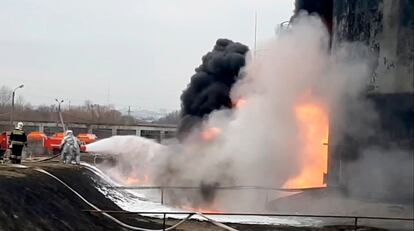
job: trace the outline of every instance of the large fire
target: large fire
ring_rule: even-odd
[[[204,207],[195,207],[187,206],[183,205],[185,206],[181,206],[182,209],[193,212],[206,213],[222,213],[222,211],[214,208],[214,206],[210,206],[213,208],[208,207],[202,208]]]
[[[246,100],[242,98],[240,98],[234,103],[234,107],[238,109],[239,109],[245,106],[246,102]]]
[[[219,128],[215,127],[209,127],[202,131],[201,136],[202,139],[206,141],[210,141],[214,139],[220,134],[221,130]]]
[[[128,176],[124,182],[124,184],[128,185],[129,186],[144,185],[148,183],[149,181],[148,175],[145,175],[141,178],[130,176]]]
[[[301,153],[300,157],[302,162],[301,170],[298,175],[288,180],[283,186],[289,188],[299,188],[320,187],[325,186],[323,181],[324,175],[327,171],[327,148],[329,124],[328,114],[326,109],[322,104],[308,101],[308,102],[301,103],[295,106],[294,111],[299,129],[299,133],[303,142],[301,148]]]
[[[201,136],[202,140],[206,141],[210,141],[215,139],[221,132],[221,129],[217,127],[207,127],[209,128],[205,128],[201,133]],[[236,109],[240,109],[241,108],[246,104],[246,100],[242,98],[239,98],[233,105]]]

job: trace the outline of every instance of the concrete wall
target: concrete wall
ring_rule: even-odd
[[[389,172],[383,176],[391,176],[393,172],[398,173],[392,178],[393,184],[388,184],[385,179],[381,181],[385,194],[369,195],[371,197],[380,197],[390,199],[412,200],[412,190],[413,167],[404,168],[390,167],[392,161],[405,158],[408,164],[413,161],[413,155],[405,157],[406,153],[414,153],[414,74],[413,70],[414,62],[414,1],[410,0],[335,0],[333,8],[333,50],[341,42],[347,41],[360,42],[368,46],[374,58],[373,69],[367,92],[362,97],[366,103],[366,111],[375,111],[374,115],[366,115],[360,110],[356,112],[352,104],[344,100],[341,106],[345,112],[343,117],[339,120],[331,115],[328,153],[328,186],[340,186],[352,191],[357,191],[360,196],[368,192],[373,192],[375,189],[366,190],[366,182],[375,182],[375,177],[368,175],[377,170],[379,175],[384,173],[380,170]],[[355,171],[354,165],[365,157],[361,153],[374,146],[379,150],[376,156],[371,156],[370,162],[374,170],[362,169]],[[358,127],[358,123],[366,125],[367,130],[372,129],[370,133],[365,130],[360,132],[351,132],[347,128]],[[347,134],[340,132],[345,127]],[[341,124],[342,128],[338,130],[338,124]],[[404,150],[399,152],[389,150]],[[366,180],[355,181],[362,178]],[[379,185],[373,183],[372,187]]]
[[[133,129],[118,129],[117,131],[117,135],[137,135],[137,131]]]
[[[161,133],[161,131],[159,130],[141,130],[141,136],[146,138],[155,140],[159,142],[162,140]]]
[[[356,0],[335,0],[333,9],[334,13],[334,27],[333,40],[334,48],[339,42],[348,41],[359,41],[369,46],[371,50],[376,57],[375,69],[371,79],[371,87],[372,93],[414,93],[414,80],[413,76],[414,60],[414,31],[413,27],[414,23],[414,2],[411,0],[368,0],[364,1]]]
[[[156,141],[161,142],[163,139],[174,138],[176,133],[176,127],[171,125],[144,124],[132,125],[133,126],[125,125],[111,125],[89,124],[79,124],[71,123],[66,125],[69,129],[73,130],[76,135],[80,133],[92,133],[98,136],[99,139],[106,138],[115,135],[135,135],[144,137],[156,140]],[[62,127],[58,124],[51,122],[38,122],[24,121],[24,128],[26,132],[37,131],[41,131],[49,136],[54,133],[63,131]],[[0,131],[7,130],[9,129],[9,121],[0,121]]]

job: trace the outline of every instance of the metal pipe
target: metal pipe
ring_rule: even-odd
[[[254,33],[254,48],[253,53],[254,51],[254,57],[256,56],[257,42],[257,10],[255,13],[255,18]]]
[[[15,92],[19,89],[24,87],[24,85],[22,84],[20,85],[14,89],[13,88],[12,95],[11,111],[10,120],[10,127],[11,131],[13,129],[14,119],[14,106]]]
[[[163,206],[164,202],[164,188],[161,188],[161,203]]]
[[[61,124],[62,124],[63,132],[66,132],[66,130],[62,115],[61,110],[61,103],[65,102],[63,101],[65,100],[60,100],[60,101],[57,99],[54,100],[58,103],[58,112]]]
[[[10,118],[11,116],[10,123],[10,130],[14,129],[13,128],[14,118],[14,105],[15,91],[13,91],[12,94],[12,102],[11,107],[12,105],[11,109],[11,113]]]
[[[357,231],[358,227],[357,229],[358,217],[355,217],[354,224],[354,230]]]
[[[379,220],[389,220],[410,221],[414,221],[414,218],[392,217],[387,217],[365,216],[358,216],[336,215],[327,215],[319,214],[321,215],[313,214],[289,214],[267,213],[232,213],[210,212],[206,212],[202,215],[221,216],[219,215],[234,216],[257,216],[280,217],[300,217],[323,218],[338,218],[353,219],[358,218],[356,219]],[[87,212],[94,212],[101,213],[103,212],[117,214],[126,214],[124,215],[131,214],[159,214],[161,215],[165,213],[168,214],[180,215],[193,214],[197,214],[197,212],[180,212],[150,211],[152,212],[146,211],[140,211],[134,212],[115,210],[104,210],[100,211],[92,210],[81,210]]]
[[[297,192],[309,190],[315,190],[324,189],[327,187],[323,187],[301,188],[278,188],[262,186],[241,186],[238,185],[234,186],[224,186],[212,187],[212,189],[227,190],[235,190],[248,189],[265,190],[278,191],[293,192]],[[117,189],[138,189],[136,190],[145,189],[201,189],[201,187],[197,186],[108,186],[108,188]]]
[[[166,227],[166,213],[164,213],[163,216],[163,230],[165,231]]]

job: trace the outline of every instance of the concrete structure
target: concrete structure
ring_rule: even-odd
[[[414,144],[414,18],[414,0],[381,0],[369,1],[347,0],[333,0],[333,37],[332,46],[334,50],[343,41],[360,42],[368,47],[370,52],[374,57],[373,70],[367,92],[361,99],[364,103],[363,107],[357,108],[356,103],[344,99],[341,105],[343,112],[340,119],[331,115],[329,144],[328,173],[328,185],[343,187],[348,191],[358,192],[358,196],[382,198],[406,201],[413,201],[413,168]],[[368,149],[373,150],[373,146],[378,151],[365,160]],[[360,168],[356,167],[362,160],[370,163]],[[366,190],[369,181],[370,189]]]
[[[413,68],[414,62],[414,50],[413,46],[414,42],[413,30],[414,18],[414,2],[409,0],[381,0],[369,1],[347,0],[335,0],[333,9],[334,21],[334,44],[339,42],[348,41],[358,41],[368,45],[372,52],[377,58],[375,65],[376,67],[371,79],[371,93],[414,93],[414,88]]]
[[[171,138],[175,137],[176,131],[176,126],[174,125],[147,124],[123,125],[92,124],[91,124],[67,123],[67,128],[73,130],[76,135],[80,133],[92,133],[98,136],[99,139],[106,138],[115,135],[135,135],[144,137],[156,140],[160,142],[165,139]],[[25,125],[23,129],[27,132],[34,131],[40,131],[50,136],[54,133],[63,131],[61,125],[55,122],[41,122],[23,121]],[[0,121],[0,131],[8,130],[9,126],[9,121]]]

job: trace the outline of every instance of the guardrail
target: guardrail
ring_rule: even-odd
[[[266,202],[268,202],[268,192],[271,191],[294,192],[297,192],[313,190],[317,190],[327,188],[325,187],[300,188],[277,188],[273,187],[255,186],[212,186],[207,188],[210,188],[208,189],[229,190],[259,190],[266,191]],[[160,203],[164,205],[164,194],[165,190],[177,189],[186,190],[202,190],[202,187],[190,186],[110,186],[106,188],[109,188],[114,189],[137,190],[145,190],[156,189],[160,190]]]
[[[229,216],[252,216],[275,217],[292,217],[315,218],[329,218],[348,219],[353,220],[353,227],[355,231],[359,230],[358,229],[358,221],[363,220],[361,219],[368,220],[378,220],[401,221],[410,221],[414,222],[414,218],[389,217],[362,216],[333,215],[299,214],[287,214],[265,213],[224,213],[208,212],[204,213],[190,212],[173,212],[155,211],[151,212],[145,211],[131,212],[127,211],[107,210],[98,211],[96,210],[82,210],[85,212],[96,213],[100,213],[104,212],[109,214],[126,215],[140,215],[144,214],[163,215],[163,230],[167,229],[166,224],[167,215],[195,215],[200,214],[206,216],[218,216],[222,215]]]
[[[410,221],[414,222],[414,218],[390,217],[362,216],[333,215],[307,214],[290,214],[260,213],[201,213],[204,215],[214,215],[243,216],[257,216],[280,217],[295,217],[318,218],[329,218],[348,219],[352,219],[354,224],[353,225],[355,231],[358,227],[358,221],[362,219],[369,220],[380,220],[403,221]],[[325,189],[326,187],[298,188],[281,188],[258,186],[212,186],[211,189],[226,190],[262,190],[266,192],[266,204],[268,201],[268,191],[294,192],[299,192],[304,191]],[[160,203],[164,205],[164,198],[165,190],[179,189],[182,190],[201,190],[203,187],[187,186],[111,186],[107,188],[115,189],[136,190],[143,190],[156,189],[160,190]],[[116,211],[106,211],[110,213],[123,214],[156,214],[163,215],[163,219],[164,227],[165,229],[165,223],[166,215],[171,214],[180,215],[195,215],[195,212],[150,212],[146,211],[138,212]],[[91,210],[87,210],[91,212]]]

